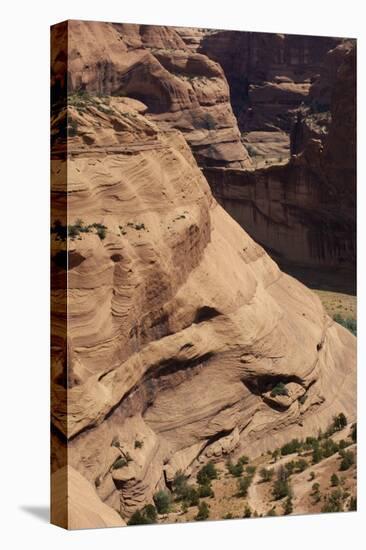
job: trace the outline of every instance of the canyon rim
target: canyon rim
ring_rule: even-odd
[[[59,526],[75,529],[357,510],[356,326],[356,41],[351,39],[71,20],[51,27],[51,522]]]

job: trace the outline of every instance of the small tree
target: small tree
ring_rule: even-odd
[[[351,432],[351,438],[353,442],[356,442],[357,440],[357,423],[353,424]]]
[[[206,484],[202,485],[199,485],[198,490],[198,494],[200,498],[211,497],[211,498],[214,497],[214,492],[210,484]]]
[[[268,469],[264,467],[259,471],[259,474],[262,480],[262,482],[267,482],[271,481],[273,477],[274,471],[273,469]]]
[[[238,480],[238,496],[242,497],[246,497],[247,493],[252,481],[252,479],[249,475]]]
[[[340,464],[340,471],[344,471],[349,469],[354,463],[355,462],[354,455],[352,451],[348,451],[342,450],[339,453],[342,458],[342,460]]]
[[[286,500],[283,505],[284,515],[288,515],[292,513],[293,511],[293,507],[292,498],[289,496]]]
[[[157,513],[154,505],[148,504],[141,510],[135,511],[128,522],[128,526],[129,525],[153,524],[157,522]]]
[[[290,495],[291,492],[288,480],[277,479],[274,484],[272,493],[275,500],[278,500]]]
[[[155,494],[153,498],[157,511],[160,514],[165,514],[169,512],[170,510],[171,502],[171,498],[169,493],[165,491],[161,490],[156,493]]]
[[[218,475],[217,470],[213,462],[208,462],[206,465],[201,468],[197,474],[197,482],[201,485],[207,485],[211,480],[216,479],[217,479]]]
[[[334,487],[339,486],[340,482],[339,477],[338,478],[337,474],[333,473],[331,476],[330,481],[332,487]]]
[[[236,464],[234,464],[230,459],[228,462],[227,460],[226,466],[229,473],[235,477],[240,477],[242,474],[244,470],[243,465],[239,462]]]
[[[197,521],[203,521],[209,518],[209,507],[205,501],[199,503],[198,512],[194,519]]]

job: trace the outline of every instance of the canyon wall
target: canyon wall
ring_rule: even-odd
[[[52,411],[53,483],[55,487],[65,478],[72,517],[60,518],[54,513],[53,521],[73,527],[124,523],[136,509],[151,501],[155,491],[170,485],[178,469],[190,475],[205,461],[224,457],[235,451],[253,456],[297,436],[304,437],[327,427],[334,414],[343,411],[351,421],[355,416],[355,338],[326,315],[318,298],[300,283],[285,274],[214,199],[209,186],[181,132],[161,127],[146,116],[147,106],[131,97],[70,95],[67,107],[54,111],[52,173],[53,210],[52,243],[53,296]],[[286,385],[287,396],[271,396],[271,390],[280,381]],[[68,234],[62,220],[66,198]],[[67,336],[61,327],[66,305]],[[68,283],[66,296],[61,287],[66,275]],[[120,523],[113,510],[121,515]]]
[[[300,47],[294,60],[283,54],[283,65],[264,65],[263,73],[247,59],[249,66],[248,73],[243,69],[241,74],[250,74],[254,80],[273,78],[273,72],[303,79],[312,75],[300,107],[295,101],[292,110],[285,99],[278,98],[276,105],[282,115],[278,117],[272,109],[271,98],[263,96],[258,108],[263,121],[255,114],[256,106],[251,99],[247,105],[242,90],[234,86],[233,94],[246,105],[245,117],[241,115],[242,127],[248,132],[245,139],[254,146],[248,150],[266,160],[257,164],[255,170],[226,170],[207,168],[205,174],[216,197],[228,212],[283,265],[291,271],[298,266],[314,268],[339,268],[348,281],[347,287],[355,293],[356,219],[356,53],[355,41],[345,40],[325,54],[325,49],[338,40],[312,37],[300,37],[302,48],[309,40],[314,46],[306,53]],[[221,32],[204,38],[204,51],[213,50],[212,56],[216,59],[223,50]],[[264,35],[267,41],[283,45],[297,41],[299,37]],[[286,160],[286,152],[281,152],[283,131],[287,134],[290,159]],[[247,123],[248,109],[253,111],[252,123]],[[268,52],[268,47],[263,46],[262,54]],[[228,80],[233,69],[229,64]],[[308,64],[301,62],[307,56]]]

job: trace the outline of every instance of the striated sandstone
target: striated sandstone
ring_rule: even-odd
[[[68,225],[81,224],[89,229],[64,242],[52,234],[54,279],[62,281],[67,263],[58,261],[67,254],[68,279],[67,302],[68,339],[66,347],[61,329],[55,338],[52,386],[54,436],[61,446],[67,441],[69,465],[95,487],[100,499],[127,520],[135,510],[150,501],[155,491],[169,484],[177,469],[193,473],[198,463],[239,449],[251,456],[285,442],[294,435],[303,437],[327,426],[333,415],[343,410],[351,421],[355,416],[355,338],[326,315],[318,298],[300,283],[281,272],[276,264],[217,203],[181,132],[162,129],[147,117],[142,104],[128,98],[70,97],[68,113],[69,130],[67,160],[63,155],[66,137],[58,130],[67,112],[62,111],[54,118],[52,167],[55,196],[62,193],[67,162]],[[265,397],[279,380],[289,386],[290,400],[279,407]],[[55,300],[54,317],[64,315],[64,302]],[[100,238],[93,224],[105,225],[105,238]],[[56,200],[52,220],[58,220],[57,205],[63,202]],[[75,509],[75,526],[84,523]],[[101,519],[112,526],[114,517]],[[53,292],[56,299],[59,292],[56,285]],[[118,466],[128,456],[127,464]]]

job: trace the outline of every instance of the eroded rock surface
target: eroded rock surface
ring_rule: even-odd
[[[355,416],[355,338],[326,315],[318,298],[300,283],[281,272],[264,250],[218,205],[181,132],[162,128],[145,115],[146,107],[135,99],[116,97],[73,96],[69,97],[67,159],[61,154],[66,145],[64,133],[58,131],[67,114],[62,108],[53,121],[53,161],[54,223],[61,217],[62,193],[67,191],[69,238],[63,241],[63,228],[55,223],[52,237],[54,280],[63,281],[66,267],[68,279],[67,302],[68,343],[58,323],[53,356],[53,421],[55,442],[68,447],[68,464],[95,487],[100,499],[127,520],[135,510],[151,500],[155,490],[167,486],[178,469],[189,473],[205,460],[226,456],[235,449],[251,456],[298,436],[303,437],[326,427],[334,414],[343,411],[351,421]],[[288,389],[289,399],[279,405],[268,399],[268,393],[280,380]],[[65,305],[56,283],[53,287],[55,319],[62,318]],[[67,163],[68,187],[64,190],[65,164]],[[142,36],[131,33],[131,44]],[[94,86],[98,80],[93,76],[89,85]],[[107,27],[114,36],[118,29]],[[57,474],[60,464],[53,463]],[[85,61],[81,43],[80,54]]]

